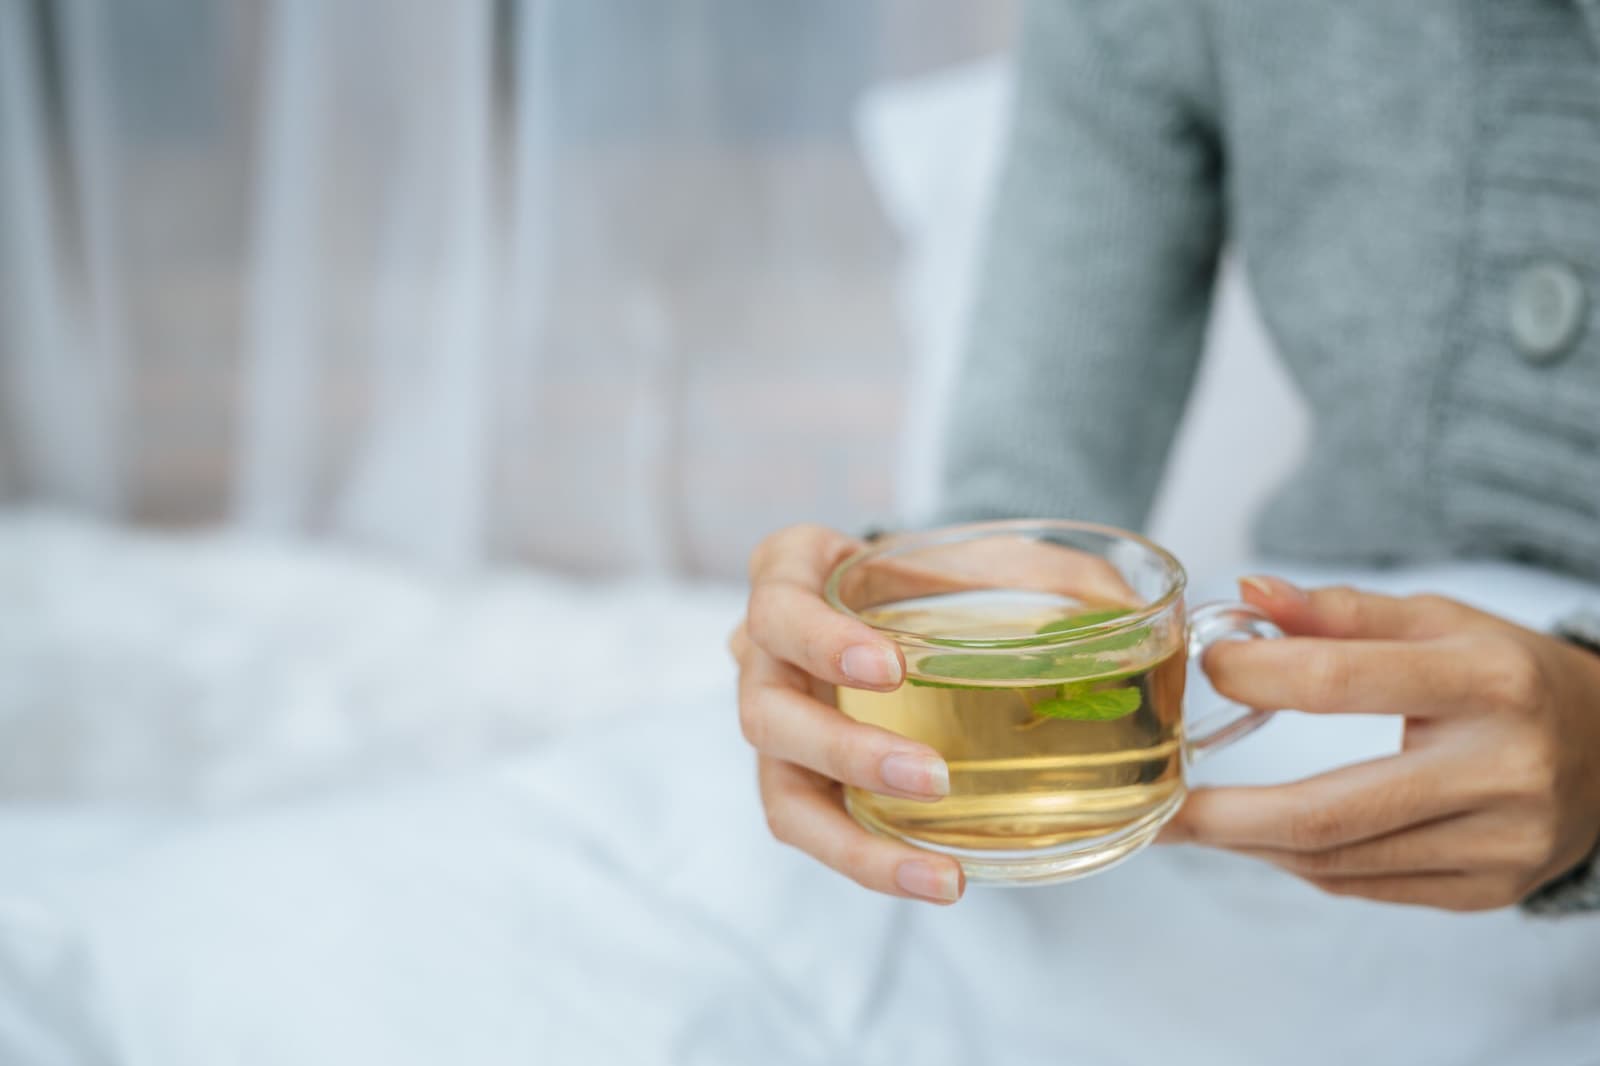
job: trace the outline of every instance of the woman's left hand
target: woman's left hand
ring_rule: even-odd
[[[1439,596],[1396,598],[1337,587],[1305,592],[1277,578],[1250,578],[1241,584],[1246,600],[1267,612],[1289,635],[1286,639],[1218,644],[1204,664],[1219,692],[1245,705],[1323,713],[1384,713],[1405,715],[1402,752],[1285,785],[1196,789],[1162,839],[1220,847],[1269,861],[1333,894],[1459,910],[1483,910],[1511,905],[1582,861],[1600,838],[1600,656]]]

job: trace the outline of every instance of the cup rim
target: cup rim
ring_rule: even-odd
[[[1064,519],[1029,519],[1025,518],[970,522],[890,534],[873,541],[834,565],[824,585],[824,599],[834,610],[900,642],[925,646],[980,649],[1051,648],[1096,639],[1138,627],[1166,611],[1182,597],[1187,585],[1187,573],[1180,561],[1169,551],[1143,535],[1111,525]],[[879,625],[868,620],[842,602],[839,590],[846,573],[869,560],[902,551],[1031,530],[1082,532],[1135,543],[1165,563],[1173,579],[1163,594],[1132,613],[1060,634],[1039,634],[1002,638],[949,638]]]

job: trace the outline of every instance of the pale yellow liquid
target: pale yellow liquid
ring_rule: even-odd
[[[1154,633],[1136,647],[1124,650],[1105,674],[1089,673],[1073,682],[1102,691],[1131,687],[1139,691],[1138,709],[1114,721],[1085,721],[1041,717],[1031,708],[1064,692],[1056,673],[1048,683],[1023,677],[994,682],[962,681],[963,687],[933,687],[909,683],[889,694],[840,688],[837,704],[846,715],[931,745],[949,761],[950,796],[933,803],[896,799],[851,788],[848,796],[853,814],[871,827],[918,842],[974,851],[1013,851],[1089,844],[1160,816],[1180,799],[1182,790],[1181,711],[1186,670],[1185,654],[1179,639]],[[861,612],[869,622],[894,629],[953,638],[1020,636],[1036,633],[1041,626],[1091,607],[1053,596],[965,593],[886,605]],[[909,679],[932,679],[917,666],[929,653],[908,654]],[[948,672],[936,677],[948,685]]]

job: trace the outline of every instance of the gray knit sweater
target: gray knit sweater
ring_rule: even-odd
[[[1513,558],[1600,579],[1600,0],[1037,0],[1024,23],[1012,136],[944,461],[944,516],[1068,516],[1141,526],[1194,375],[1220,249],[1225,238],[1241,250],[1265,322],[1313,414],[1313,444],[1303,465],[1257,518],[1257,547],[1276,556],[1369,563],[1474,555]]]

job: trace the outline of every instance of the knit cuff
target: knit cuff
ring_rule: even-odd
[[[1600,910],[1600,846],[1575,868],[1538,889],[1523,901],[1522,907],[1530,913],[1542,915],[1557,915]],[[1555,634],[1572,643],[1600,655],[1600,611],[1586,610],[1563,618],[1554,628]]]
[[[1542,916],[1561,915],[1600,910],[1600,864],[1595,853],[1591,853],[1589,857],[1572,870],[1536,890],[1522,901],[1521,907],[1528,913]]]

